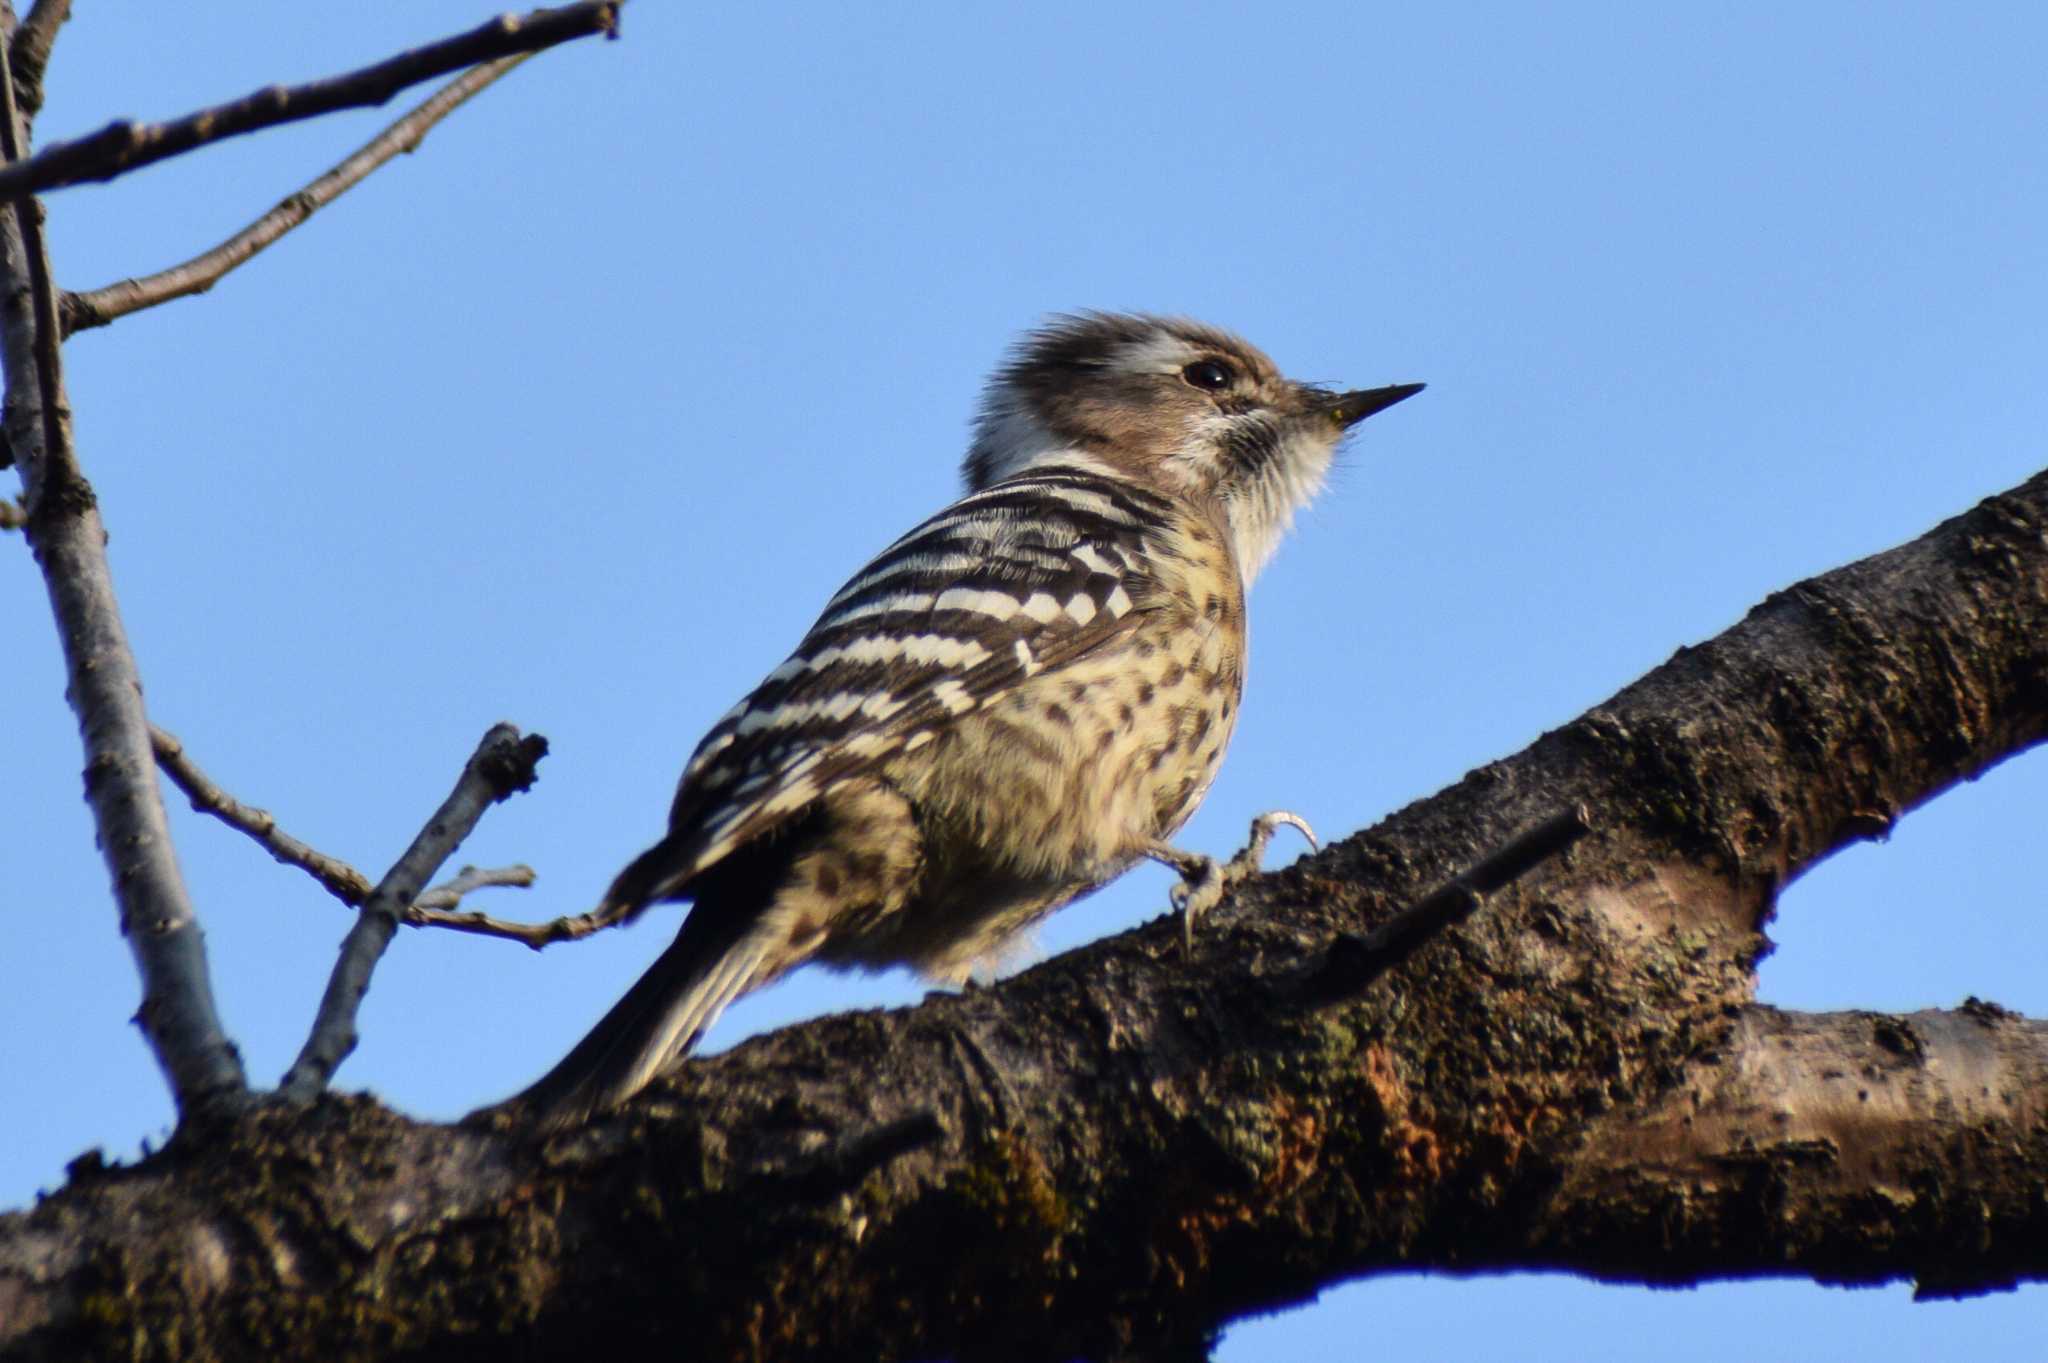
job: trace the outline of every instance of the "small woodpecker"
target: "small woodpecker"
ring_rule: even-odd
[[[597,912],[630,919],[655,902],[691,901],[675,941],[579,1045],[515,1101],[560,1124],[619,1105],[691,1048],[729,1003],[807,961],[877,969],[905,962],[938,981],[961,982],[1032,923],[1151,857],[1183,873],[1173,897],[1189,925],[1257,866],[1267,837],[1294,814],[1261,815],[1249,846],[1225,864],[1168,843],[1208,791],[1234,726],[1245,668],[1245,592],[1300,508],[1318,492],[1339,441],[1360,421],[1420,391],[1421,383],[1339,392],[1285,379],[1264,354],[1226,331],[1178,318],[1092,313],[1059,318],[1025,338],[989,383],[964,468],[966,494],[887,547],[840,589],[789,657],[711,728],[684,768],[664,838],[620,872]]]

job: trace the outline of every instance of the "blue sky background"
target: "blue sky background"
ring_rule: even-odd
[[[783,655],[850,569],[950,496],[978,383],[1016,333],[1051,311],[1089,306],[1183,312],[1241,330],[1297,376],[1355,385],[1427,379],[1428,394],[1374,421],[1254,593],[1254,663],[1235,749],[1185,843],[1230,849],[1253,811],[1284,804],[1339,837],[1533,740],[1796,579],[1905,540],[2046,464],[2048,12],[2034,6],[1271,5],[687,6],[640,1],[619,44],[586,43],[530,64],[218,290],[74,339],[69,390],[153,712],[219,780],[302,837],[379,875],[438,801],[485,726],[507,718],[554,742],[536,791],[491,813],[462,859],[533,864],[541,884],[481,904],[531,918],[582,909],[661,826],[675,774],[700,732]],[[169,1102],[129,1018],[138,995],[78,790],[79,751],[37,573],[16,536],[0,540],[0,691],[8,716],[0,791],[0,1090],[16,1114],[0,1154],[0,1206],[26,1203],[88,1145],[125,1157],[168,1133]],[[1598,1359],[2039,1359],[2047,1336],[2040,1288],[1956,1305],[1781,1281],[1666,1292],[1523,1276],[1373,1280],[1226,1334],[1222,1358]],[[1762,994],[1787,1007],[1917,1009],[1977,996],[2048,1012],[2047,758],[2013,761],[1817,871],[1786,895]],[[547,953],[456,935],[406,933],[381,968],[341,1082],[433,1118],[506,1094],[548,1065],[666,942],[673,919],[657,912],[639,929]],[[447,0],[351,7],[85,4],[59,43],[41,141],[330,73],[486,18]],[[385,111],[272,132],[48,201],[59,282],[83,289],[174,263],[228,234],[375,132]],[[173,798],[180,854],[207,928],[220,1003],[258,1081],[273,1082],[295,1053],[348,918],[334,900]],[[828,1009],[914,1002],[915,981],[809,972],[729,1013],[713,1044]],[[1167,875],[1145,868],[1045,928],[1042,955],[1162,912]]]

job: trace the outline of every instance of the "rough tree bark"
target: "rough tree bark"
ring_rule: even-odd
[[[1800,1015],[1752,1003],[1753,970],[1778,891],[1821,858],[2048,735],[2048,472],[1902,547],[1790,588],[1559,731],[1242,894],[1182,956],[1176,924],[1162,921],[1048,962],[999,986],[901,1011],[831,1016],[693,1063],[613,1120],[544,1140],[507,1112],[448,1127],[414,1123],[364,1097],[256,1110],[125,1169],[84,1162],[36,1210],[0,1219],[0,1352],[9,1357],[580,1357],[620,1347],[759,1357],[1196,1357],[1222,1322],[1379,1268],[1560,1267],[1634,1281],[1767,1272],[1967,1293],[2048,1274],[2048,1027],[1974,1000],[1956,1013]],[[1347,942],[1528,827],[1579,802],[1595,832],[1390,969],[1361,972]]]

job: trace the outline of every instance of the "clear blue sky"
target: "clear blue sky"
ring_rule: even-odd
[[[463,859],[534,864],[541,885],[483,906],[539,918],[588,906],[617,867],[659,832],[678,767],[702,729],[779,659],[852,567],[950,496],[977,384],[1014,334],[1054,309],[1182,311],[1244,332],[1298,376],[1357,385],[1427,379],[1428,394],[1375,421],[1253,594],[1254,663],[1235,749],[1186,842],[1226,850],[1254,811],[1285,804],[1341,836],[1534,739],[1793,580],[1897,543],[2048,464],[2048,110],[2040,7],[1332,5],[699,6],[637,3],[620,44],[588,43],[531,64],[217,291],[74,340],[70,392],[153,711],[221,781],[305,838],[378,874],[405,844],[488,722],[508,718],[553,740],[538,788],[490,815]],[[78,793],[79,752],[37,574],[16,537],[0,541],[0,696],[6,703],[0,1084],[10,1108],[0,1204],[24,1203],[88,1145],[122,1158],[167,1133],[169,1104],[129,1018],[138,992]],[[1227,1334],[1223,1358],[1595,1359],[2036,1359],[2048,1337],[2041,1289],[1956,1306],[1781,1282],[1672,1293],[1527,1277],[1373,1281]],[[1950,1007],[1968,994],[2048,1012],[2048,916],[2041,855],[2048,757],[2017,759],[1810,876],[1785,897],[1763,996],[1790,1007]],[[545,953],[461,936],[405,934],[380,970],[343,1083],[433,1117],[506,1094],[553,1060],[668,938],[660,912],[636,931]],[[43,140],[328,73],[485,18],[464,3],[309,8],[211,0],[199,6],[83,5],[58,47]],[[85,288],[166,265],[224,236],[374,132],[386,113],[277,132],[49,200],[60,282]],[[176,823],[227,1019],[259,1081],[274,1082],[299,1044],[347,916],[307,880],[178,805]],[[713,1042],[823,1010],[914,1001],[914,981],[808,973],[729,1014]],[[1168,878],[1146,869],[1050,924],[1049,953],[1162,912]]]

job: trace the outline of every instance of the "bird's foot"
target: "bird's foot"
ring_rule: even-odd
[[[1185,950],[1191,954],[1195,929],[1201,918],[1217,906],[1237,886],[1260,872],[1263,855],[1274,834],[1283,824],[1299,830],[1314,850],[1319,846],[1312,828],[1302,817],[1287,811],[1274,811],[1260,815],[1252,821],[1248,843],[1226,862],[1162,844],[1148,852],[1152,857],[1179,870],[1182,878],[1169,894],[1173,907],[1182,917]]]

